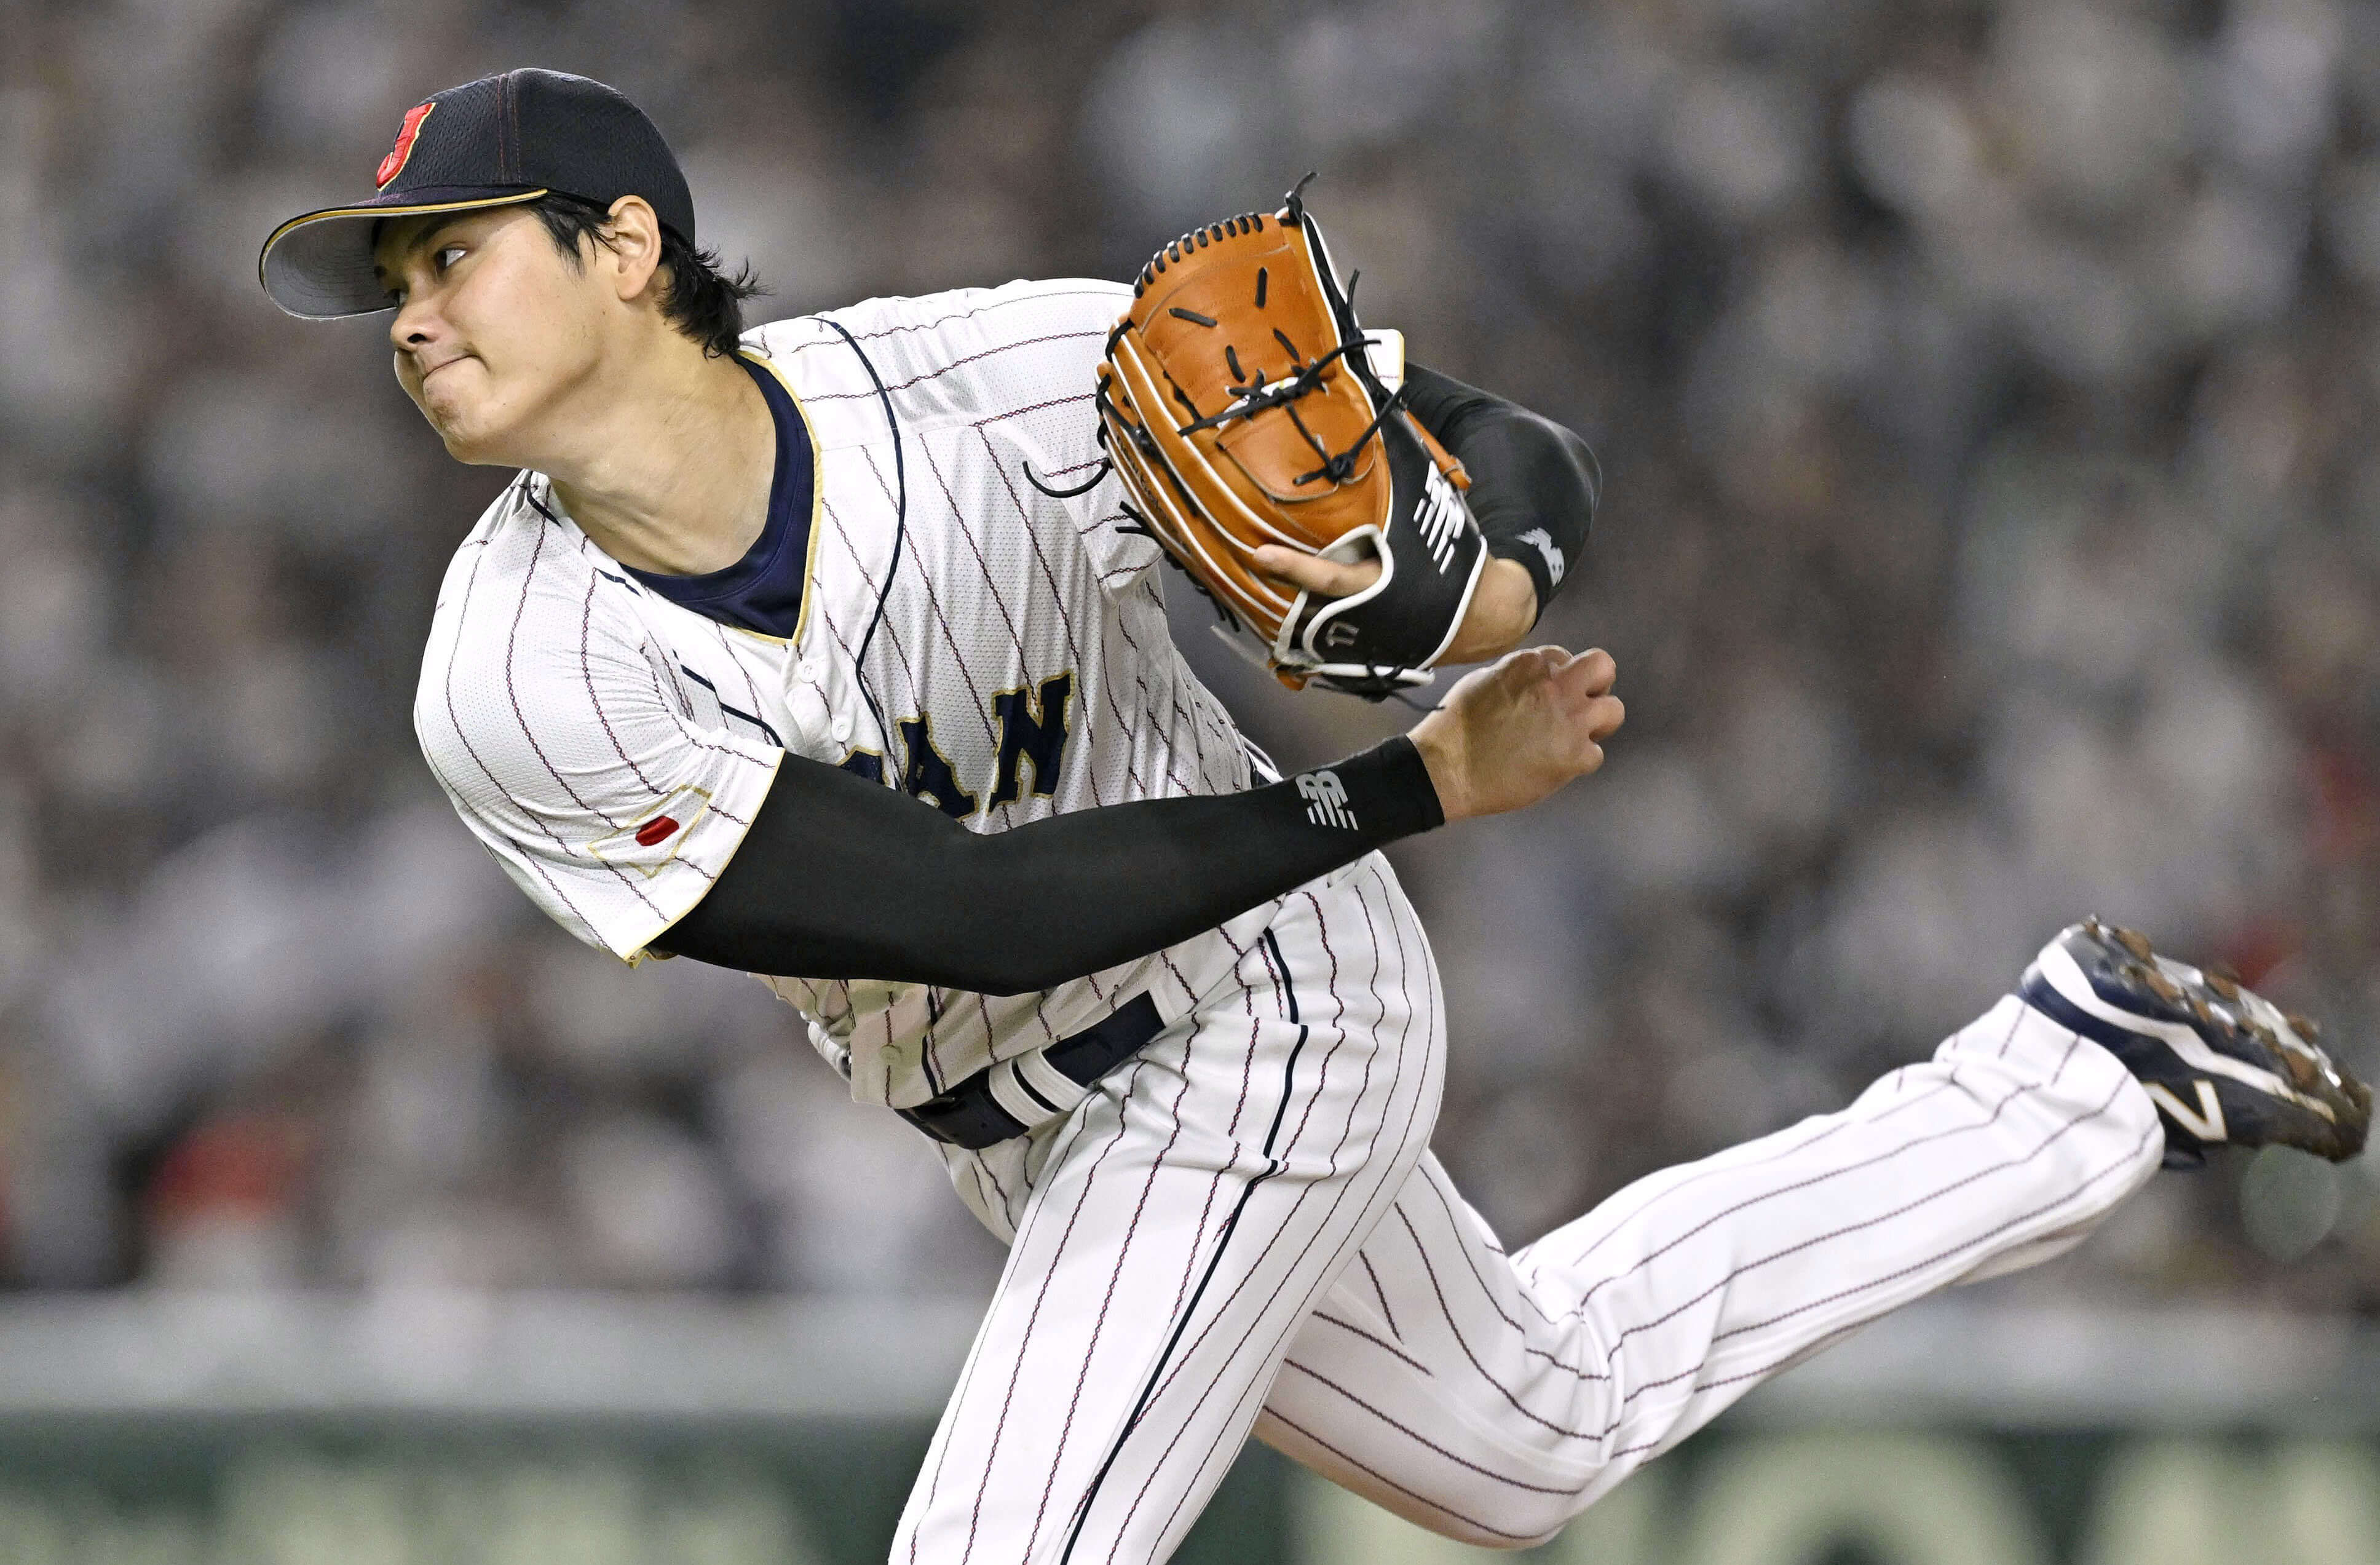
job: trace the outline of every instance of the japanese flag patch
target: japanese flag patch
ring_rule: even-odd
[[[613,833],[589,844],[592,855],[608,866],[638,872],[649,880],[659,874],[680,852],[695,827],[710,810],[710,795],[708,789],[688,786],[669,795],[655,807]]]

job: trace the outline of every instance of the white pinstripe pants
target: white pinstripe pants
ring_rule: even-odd
[[[959,1163],[997,1182],[1015,1230],[1008,1266],[896,1533],[893,1561],[1001,1565],[1159,1561],[1172,1552],[1249,1434],[1422,1526],[1474,1543],[1514,1547],[1544,1539],[1640,1464],[1682,1439],[1762,1378],[1884,1312],[1956,1280],[2034,1263],[2074,1243],[2156,1167],[2163,1147],[2153,1105],[2112,1057],[2008,998],[1922,1063],[1888,1074],[1846,1110],[1645,1180],[1509,1258],[1426,1150],[1441,1084],[1444,1019],[1427,942],[1384,862],[1375,855],[1301,892],[1240,964],[1238,986],[1160,1038],[1056,1131]]]

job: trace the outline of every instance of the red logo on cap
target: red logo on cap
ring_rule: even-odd
[[[407,111],[404,117],[394,147],[380,164],[376,176],[376,187],[382,189],[400,173],[409,158],[421,125],[435,104],[426,102]]]

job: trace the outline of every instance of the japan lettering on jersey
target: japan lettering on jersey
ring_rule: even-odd
[[[852,340],[819,318],[796,318],[748,332],[745,347],[791,391],[813,440],[816,487],[801,622],[788,641],[722,625],[646,590],[575,526],[545,478],[524,473],[490,509],[458,552],[442,588],[415,709],[425,756],[466,822],[531,900],[575,935],[633,961],[705,894],[735,851],[785,755],[836,765],[898,787],[977,831],[997,831],[1063,810],[1248,786],[1251,760],[1231,720],[1171,644],[1149,540],[1127,531],[1111,479],[1073,499],[1044,495],[1024,467],[1056,488],[1080,481],[1099,461],[1090,390],[1104,336],[1130,297],[1123,285],[1063,280],[869,302],[832,313]],[[913,1106],[992,1062],[1050,1044],[1148,991],[1171,1020],[1227,975],[1271,915],[1269,904],[1204,937],[1045,992],[1006,998],[830,977],[765,979],[809,1019],[812,1038],[865,1101]]]

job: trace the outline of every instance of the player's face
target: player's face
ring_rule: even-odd
[[[545,443],[544,434],[572,390],[585,383],[600,356],[604,321],[602,285],[590,269],[572,268],[534,214],[516,206],[466,213],[404,218],[388,224],[375,250],[376,272],[400,305],[391,328],[395,376],[456,458],[467,462],[535,466]]]

